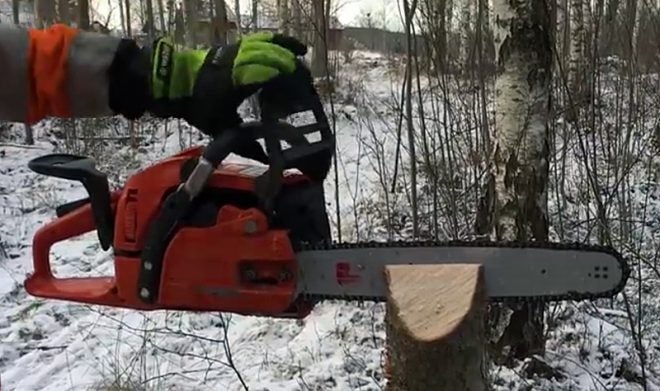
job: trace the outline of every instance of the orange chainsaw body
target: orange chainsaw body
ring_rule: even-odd
[[[25,282],[26,290],[34,296],[144,310],[171,309],[199,311],[222,311],[253,315],[264,315],[284,317],[305,317],[313,305],[296,299],[297,264],[288,229],[271,227],[266,214],[250,201],[254,197],[256,176],[252,172],[263,169],[258,166],[231,164],[220,165],[210,176],[203,197],[218,207],[199,212],[206,221],[200,226],[182,224],[168,244],[163,261],[158,298],[152,303],[146,303],[139,299],[138,276],[140,269],[140,254],[145,244],[145,236],[166,195],[180,186],[182,169],[201,154],[201,148],[192,148],[159,162],[132,176],[121,190],[111,194],[112,210],[115,216],[113,248],[115,276],[58,278],[53,275],[48,258],[53,244],[96,230],[95,221],[90,204],[84,205],[58,218],[44,226],[34,236],[33,244],[35,272]],[[283,187],[306,187],[309,183],[305,176],[297,174],[283,178]],[[223,197],[232,197],[241,201],[223,203]]]
[[[36,173],[81,182],[90,197],[61,205],[57,210],[57,218],[39,229],[33,239],[34,272],[25,281],[26,290],[33,296],[92,304],[146,310],[160,309],[231,312],[240,314],[304,318],[315,304],[299,297],[296,252],[300,245],[326,242],[331,240],[323,187],[335,151],[335,139],[308,69],[301,63],[293,74],[275,79],[257,93],[262,120],[242,123],[213,133],[208,145],[188,149],[160,161],[131,176],[120,191],[110,191],[107,176],[96,169],[94,161],[88,157],[65,154],[51,154],[31,160],[28,167]],[[58,278],[51,269],[50,254],[53,245],[96,230],[102,250],[113,250],[114,275],[93,277],[73,276]],[[229,164],[224,162],[231,152],[261,162],[264,166]],[[312,112],[314,120],[311,124],[295,125],[283,120],[295,113]],[[287,169],[297,169],[299,173],[287,175]],[[308,140],[317,133],[317,141]],[[265,149],[256,140],[264,140]]]

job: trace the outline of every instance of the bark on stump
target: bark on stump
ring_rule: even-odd
[[[455,264],[451,265],[388,265],[385,270],[388,287],[386,326],[388,350],[386,373],[388,380],[387,391],[481,391],[486,390],[484,376],[484,320],[486,297],[482,266],[477,264]]]

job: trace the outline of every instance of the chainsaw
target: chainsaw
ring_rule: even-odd
[[[259,91],[260,121],[245,122],[212,138],[207,145],[190,148],[157,162],[132,175],[120,189],[111,191],[106,175],[98,170],[92,158],[68,154],[48,154],[28,162],[35,173],[81,182],[89,196],[57,207],[56,218],[38,229],[33,240],[34,272],[24,281],[28,294],[38,297],[141,310],[217,311],[287,318],[303,318],[322,300],[386,301],[385,266],[397,264],[430,264],[475,263],[482,264],[487,294],[492,301],[547,301],[592,299],[613,296],[623,289],[630,271],[624,257],[612,248],[594,245],[537,242],[523,243],[483,241],[437,241],[333,243],[326,208],[323,184],[334,158],[335,139],[317,92],[311,83],[295,93],[279,85]],[[102,249],[112,249],[114,276],[56,277],[50,265],[50,248],[55,244],[96,230]],[[258,139],[264,143],[268,158],[267,165],[237,164],[224,161],[231,152]],[[311,111],[314,119],[309,124],[297,125],[284,120],[292,115]]]

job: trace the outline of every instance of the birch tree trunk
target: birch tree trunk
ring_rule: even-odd
[[[57,17],[60,23],[62,23],[66,24],[70,23],[70,7],[69,0],[58,0],[57,3]]]
[[[445,14],[446,20],[444,24],[445,26],[446,38],[450,37],[453,30],[454,22],[454,10],[455,0],[445,0]],[[448,50],[449,47],[448,40],[445,44],[445,50],[448,52],[444,55],[445,59],[445,65],[450,68],[453,64],[453,60],[455,60],[454,53],[450,50]],[[460,49],[458,54],[460,57]]]
[[[258,0],[252,0],[251,4],[252,8],[252,28],[255,32],[258,28]]]
[[[292,0],[292,20],[293,36],[302,41],[306,42],[303,32],[302,25],[302,13],[301,0]]]
[[[181,7],[177,7],[174,12],[174,29],[176,42],[181,43],[185,43],[187,38],[186,27],[186,23],[183,10]]]
[[[196,30],[197,22],[197,17],[196,13],[195,0],[184,0],[183,3],[185,18],[186,44],[190,47],[196,48],[197,44]]]
[[[413,232],[413,238],[417,239],[419,235],[419,220],[417,184],[417,155],[415,151],[415,131],[413,122],[412,99],[412,89],[413,55],[414,51],[412,39],[412,25],[417,5],[417,0],[412,0],[412,4],[407,0],[403,0],[405,28],[407,50],[406,77],[406,99],[405,103],[406,109],[406,118],[408,134],[408,143],[410,159],[411,181],[411,201]]]
[[[545,0],[494,0],[494,31],[497,71],[495,86],[496,123],[486,192],[479,205],[477,232],[489,236],[494,240],[535,241],[546,241],[548,237],[548,223],[545,209],[548,173],[549,140],[547,123],[550,103],[550,85],[552,77],[552,29],[551,16],[546,10]],[[502,363],[502,357],[506,359],[526,357],[544,351],[543,324],[543,306],[526,304],[516,308],[495,306],[490,315],[495,327],[491,349],[495,360]]]
[[[636,0],[627,0],[627,17],[629,26],[628,31],[631,31],[631,42],[629,48],[628,58],[634,61],[638,53],[639,34],[641,21],[641,16],[642,12],[638,9],[639,5],[643,5],[645,2],[639,2]]]
[[[607,56],[616,50],[615,46],[615,37],[617,26],[619,25],[617,16],[619,13],[620,4],[620,0],[608,0],[606,8],[605,25],[605,45],[604,52]]]
[[[316,77],[322,76],[326,74],[327,58],[327,34],[328,30],[327,25],[327,18],[325,12],[325,0],[312,0],[313,16],[313,30],[314,34],[312,60],[312,67],[311,71],[313,76]]]
[[[420,3],[420,10],[423,15],[423,20],[426,25],[427,33],[430,40],[429,57],[433,61],[432,68],[437,70],[440,74],[444,73],[445,67],[445,59],[447,55],[446,51],[447,43],[446,22],[447,18],[446,9],[447,0],[422,0]]]
[[[132,37],[132,24],[131,11],[130,9],[131,5],[129,0],[125,0],[124,6],[125,10],[126,20],[126,33],[128,37]]]
[[[149,41],[153,41],[155,37],[155,22],[153,8],[153,4],[152,0],[145,0],[146,2],[146,16],[147,32],[149,37]]]
[[[13,22],[16,26],[17,25],[20,23],[19,6],[19,0],[12,0],[12,10]]]
[[[20,22],[20,7],[19,0],[12,0],[12,13],[13,23],[17,26]],[[34,145],[34,136],[32,127],[28,123],[24,124],[25,136],[24,140],[25,144],[30,145]]]
[[[49,26],[55,23],[56,17],[56,13],[55,0],[35,0],[34,4],[35,16],[38,28],[44,28]]]
[[[227,43],[227,20],[226,5],[224,0],[213,0],[213,10],[215,14],[214,31],[214,43],[218,43],[223,44]]]
[[[163,2],[163,0],[158,0],[158,6],[159,14],[158,12],[159,17],[160,31],[161,34],[166,34],[167,30],[165,19],[165,15],[166,11]]]
[[[124,12],[124,8],[123,1],[120,0],[118,3],[119,7],[120,20],[121,28],[123,35],[127,34],[126,24],[126,20]]]
[[[290,26],[289,15],[289,0],[277,0],[278,25],[278,31],[283,34],[289,35]]]
[[[565,72],[568,70],[568,63],[570,60],[570,14],[570,5],[569,0],[561,0],[557,2],[557,25],[556,36],[562,38],[557,40],[557,42],[560,48],[560,52],[558,57],[555,61],[561,66],[561,70]]]
[[[78,10],[79,14],[79,22],[78,27],[83,30],[90,30],[90,23],[89,0],[79,0],[78,5],[79,6]]]
[[[584,5],[583,0],[570,0],[570,22],[571,26],[570,35],[570,49],[569,72],[568,72],[570,92],[575,95],[579,95],[582,79],[581,75],[584,68],[585,40],[584,11]]]
[[[472,10],[471,7],[473,0],[463,0],[461,7],[460,32],[460,56],[459,61],[464,64],[469,63],[469,59],[471,51],[470,45],[471,21]]]
[[[235,0],[235,6],[234,4],[235,13],[236,21],[235,19],[236,24],[236,28],[238,37],[242,35],[241,15],[240,6],[240,0]]]

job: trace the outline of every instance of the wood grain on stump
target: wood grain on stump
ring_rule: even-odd
[[[386,322],[387,327],[388,361],[386,371],[388,379],[387,391],[481,391],[486,389],[483,370],[484,356],[484,323],[483,319],[486,301],[482,267],[477,264],[452,264],[448,265],[392,265],[386,267],[388,294]]]

